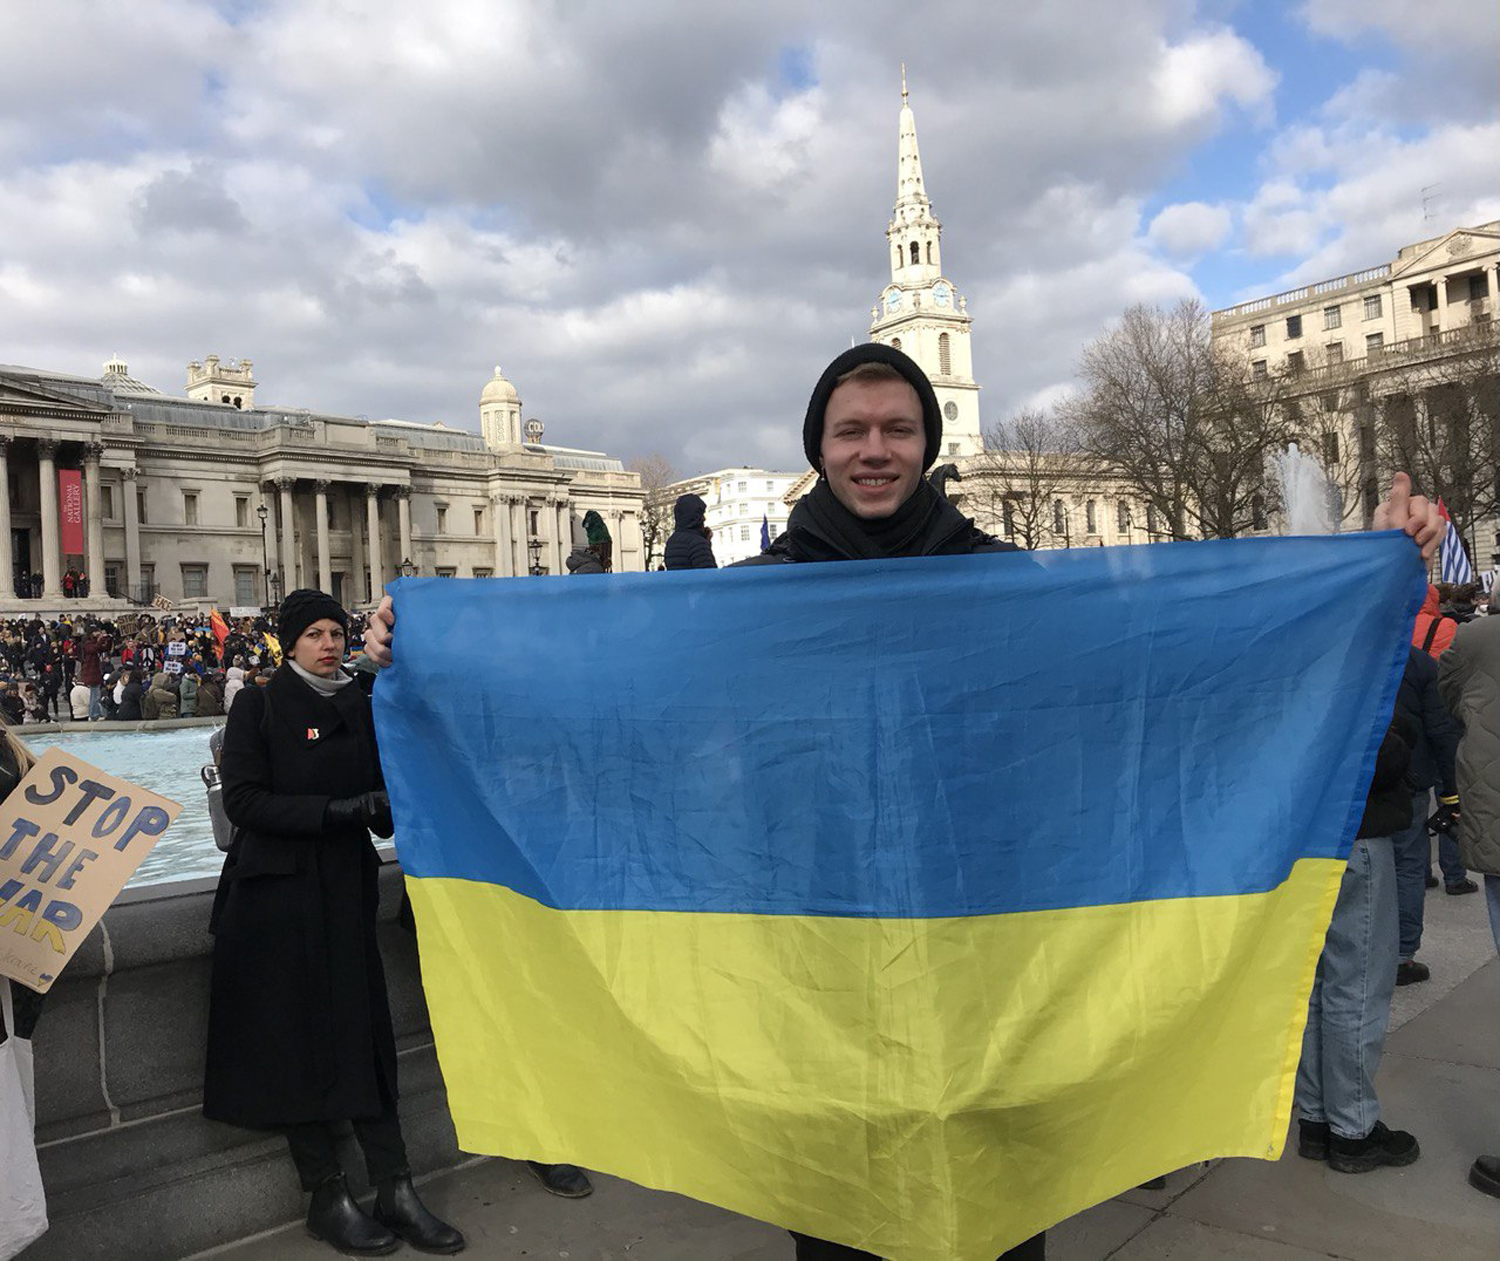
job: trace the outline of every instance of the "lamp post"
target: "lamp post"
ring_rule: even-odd
[[[528,542],[527,547],[530,558],[529,573],[533,576],[543,575],[546,571],[542,564],[541,559],[543,548],[542,540],[538,537],[532,536]]]
[[[400,569],[402,577],[413,577],[417,572],[417,568],[413,562],[408,558],[404,558],[400,564]]]
[[[260,522],[262,534],[263,566],[263,574],[265,593],[265,599],[267,607],[271,606],[270,582],[271,576],[269,563],[266,532],[268,516],[268,509],[263,501],[256,510]]]

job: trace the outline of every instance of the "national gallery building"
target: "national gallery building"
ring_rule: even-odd
[[[189,365],[185,396],[167,395],[131,377],[124,362],[110,361],[99,379],[0,365],[0,541],[0,612],[122,608],[161,596],[175,605],[241,607],[270,605],[296,586],[318,586],[351,607],[377,600],[384,583],[402,574],[473,577],[561,573],[585,512],[597,509],[611,530],[615,572],[643,568],[640,479],[606,454],[542,444],[540,422],[522,420],[522,400],[498,368],[480,395],[480,434],[437,424],[361,419],[256,404],[252,363],[209,358]],[[87,575],[86,598],[64,599],[85,589],[70,573]]]

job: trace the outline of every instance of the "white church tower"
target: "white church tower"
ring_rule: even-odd
[[[901,349],[921,365],[933,383],[944,418],[943,459],[976,455],[983,449],[978,400],[979,387],[972,378],[970,323],[966,300],[943,274],[941,260],[941,229],[925,191],[913,113],[910,107],[903,65],[898,154],[898,194],[887,233],[891,280],[872,312],[870,339]]]
[[[521,413],[522,405],[517,389],[503,374],[500,367],[496,366],[493,377],[482,390],[480,402],[481,434],[486,445],[493,450],[504,450],[521,447],[523,438]]]

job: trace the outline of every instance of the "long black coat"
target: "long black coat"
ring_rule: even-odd
[[[215,933],[203,1114],[246,1127],[378,1116],[396,1097],[395,1043],[376,931],[378,858],[365,828],[326,830],[322,821],[328,800],[383,788],[369,698],[357,680],[325,699],[283,665],[264,689],[246,688],[228,717],[221,762],[225,812],[241,832],[226,857],[209,928]]]

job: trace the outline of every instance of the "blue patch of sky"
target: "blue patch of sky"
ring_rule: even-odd
[[[1353,46],[1310,31],[1290,6],[1254,3],[1238,6],[1230,19],[1235,30],[1258,50],[1279,79],[1273,93],[1274,126],[1265,127],[1232,104],[1225,106],[1225,123],[1215,134],[1191,152],[1174,176],[1145,201],[1142,217],[1143,228],[1166,205],[1187,201],[1243,203],[1250,200],[1268,173],[1264,159],[1266,150],[1284,128],[1315,121],[1326,102],[1364,70],[1387,70],[1399,62],[1395,50],[1382,40],[1363,39]],[[1233,234],[1220,249],[1202,257],[1191,267],[1191,275],[1211,308],[1230,305],[1245,291],[1274,287],[1277,277],[1300,260],[1292,256],[1251,256],[1238,248]],[[1328,173],[1308,172],[1298,176],[1300,187],[1314,191],[1332,182]]]
[[[809,45],[789,45],[781,48],[777,55],[773,93],[778,99],[808,90],[818,84],[813,47]]]
[[[425,209],[419,205],[400,201],[382,181],[371,178],[362,185],[363,201],[346,211],[348,218],[362,227],[382,231],[389,229],[395,222],[418,223],[425,217]]]

